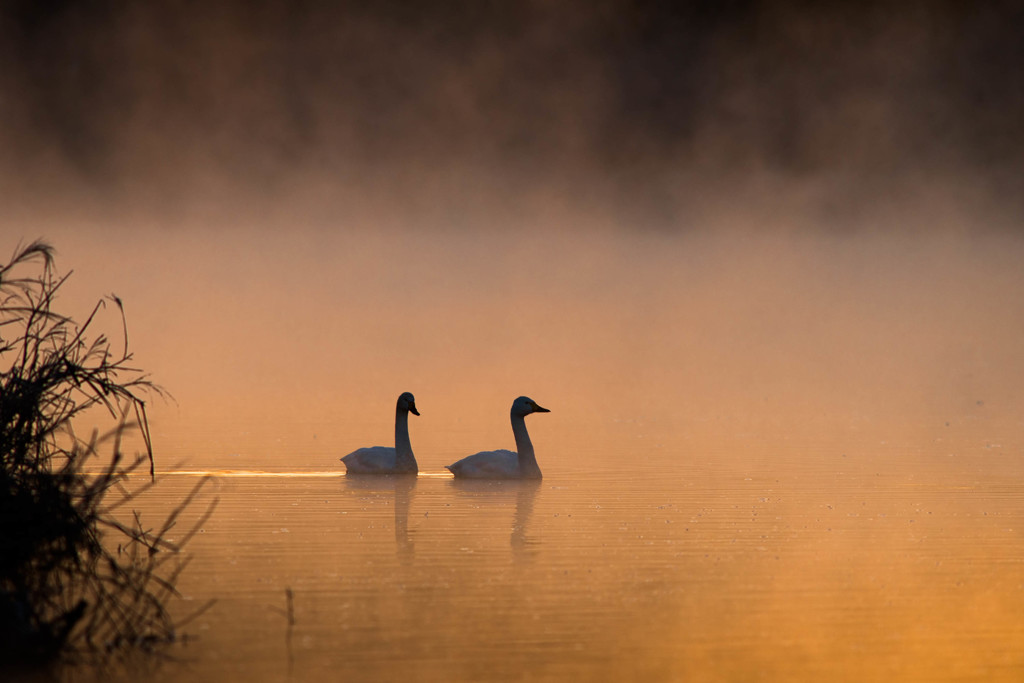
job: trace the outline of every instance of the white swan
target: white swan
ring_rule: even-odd
[[[550,412],[528,397],[522,396],[514,401],[510,410],[512,428],[518,452],[500,450],[480,452],[462,459],[446,468],[458,478],[507,479],[539,479],[543,476],[536,460],[535,453],[525,425],[525,416],[537,412]]]
[[[405,391],[398,399],[396,409],[395,432],[395,447],[385,447],[381,446],[361,448],[341,458],[345,465],[349,474],[416,474],[418,469],[411,445],[408,428],[408,412],[420,416],[416,408],[413,394]]]

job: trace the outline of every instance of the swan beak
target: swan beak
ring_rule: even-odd
[[[417,409],[414,403],[413,405],[410,405],[409,412],[417,416],[421,416]]]
[[[535,403],[536,402],[532,403],[533,412],[552,412],[548,409],[544,408]]]

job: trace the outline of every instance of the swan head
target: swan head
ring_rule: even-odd
[[[400,396],[397,403],[398,408],[406,411],[418,416],[420,415],[415,405],[415,400],[413,394],[409,392],[403,392]]]
[[[511,414],[516,415],[525,416],[533,413],[542,412],[549,412],[551,411],[540,406],[533,400],[525,396],[521,396],[514,401],[512,405]]]

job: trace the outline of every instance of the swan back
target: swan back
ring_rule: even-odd
[[[519,478],[519,462],[518,453],[505,449],[490,451],[483,451],[462,459],[455,463],[445,467],[455,476],[461,478]]]
[[[347,473],[354,474],[392,474],[398,471],[397,467],[398,463],[396,449],[392,447],[377,446],[360,448],[341,458],[346,467]]]

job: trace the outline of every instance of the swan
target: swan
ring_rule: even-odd
[[[528,397],[522,396],[513,401],[510,413],[512,428],[518,452],[506,450],[485,451],[474,454],[446,467],[456,478],[507,479],[540,479],[542,476],[525,423],[525,416],[537,412],[551,412]]]
[[[339,459],[346,465],[348,474],[416,474],[418,469],[411,445],[408,428],[408,414],[420,415],[416,408],[413,393],[405,392],[399,396],[396,408],[395,433],[395,447],[376,446],[359,449]]]

